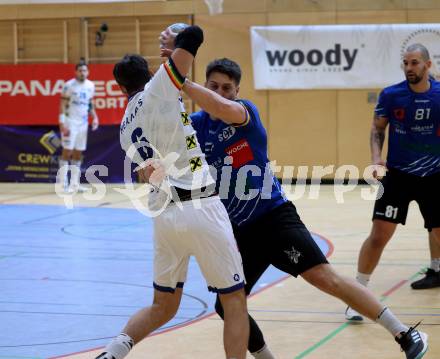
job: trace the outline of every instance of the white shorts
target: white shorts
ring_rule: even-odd
[[[200,199],[201,208],[195,208],[192,201],[180,202],[184,208],[180,209],[177,204],[172,204],[160,215],[154,219],[154,288],[161,291],[174,292],[175,288],[183,286],[187,276],[188,265],[190,256],[194,255],[207,283],[209,290],[221,294],[230,293],[244,287],[245,281],[242,265],[242,261],[227,212],[219,198],[219,196]]]
[[[70,124],[68,122],[64,124],[69,130],[69,135],[65,136],[61,134],[62,146],[64,149],[71,150],[86,151],[87,140],[88,128],[88,123],[80,125]]]

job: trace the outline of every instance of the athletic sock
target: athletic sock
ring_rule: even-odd
[[[370,280],[371,274],[366,274],[358,272],[357,271],[356,279],[359,283],[366,287],[367,287]]]
[[[65,160],[60,159],[59,162],[59,168],[57,180],[58,183],[65,187],[67,187],[68,183],[68,168],[69,162]]]
[[[390,332],[393,336],[394,337],[398,336],[401,332],[406,332],[409,328],[402,323],[386,306],[381,312],[376,320],[377,323],[381,325]]]
[[[115,338],[105,347],[104,352],[105,352],[112,355],[115,359],[122,359],[126,356],[127,356],[130,351],[134,345],[134,343],[132,339],[126,334],[125,333],[121,333]]]
[[[436,272],[440,272],[440,258],[433,258],[432,260],[431,258],[431,263],[430,268],[434,270]]]
[[[261,349],[255,352],[251,353],[254,358],[259,359],[275,359],[275,358],[270,350],[267,346],[268,345],[263,345],[265,346]]]
[[[80,182],[81,172],[81,161],[73,161],[72,159],[71,164],[71,184],[74,188],[75,187],[79,186]]]

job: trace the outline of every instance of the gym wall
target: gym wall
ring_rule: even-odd
[[[262,91],[254,90],[251,57],[249,27],[255,25],[407,23],[434,23],[440,21],[440,1],[433,0],[224,0],[224,14],[210,17],[203,0],[170,0],[98,4],[0,5],[0,63],[32,63],[59,62],[74,63],[83,55],[92,63],[111,63],[127,52],[140,52],[157,66],[157,38],[161,30],[168,24],[179,21],[193,22],[204,28],[206,41],[198,54],[193,75],[196,81],[203,82],[206,64],[212,59],[220,57],[230,57],[241,65],[243,72],[241,96],[255,102],[260,110],[260,114],[268,131],[270,156],[280,165],[333,165],[354,164],[361,170],[370,163],[369,146],[369,133],[374,105],[374,96],[380,90]],[[105,20],[109,27],[104,46],[95,47],[95,33]],[[380,65],[371,58],[371,70]]]

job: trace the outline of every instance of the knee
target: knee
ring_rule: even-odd
[[[370,234],[367,240],[372,247],[380,249],[384,247],[391,238],[396,228],[397,224],[386,222],[378,221],[373,221],[373,226]]]
[[[389,233],[379,231],[375,230],[377,231],[372,231],[368,239],[370,246],[376,249],[380,249],[384,247],[390,239],[392,237],[387,234]]]
[[[329,264],[324,264],[315,267],[309,270],[302,274],[303,278],[312,285],[321,290],[327,293],[333,293],[338,291],[341,286],[343,281],[341,277],[331,268]]]
[[[176,314],[178,309],[178,307],[173,304],[162,302],[155,302],[152,307],[158,318],[161,318],[161,322],[167,322],[173,318]]]
[[[220,295],[221,306],[224,313],[224,315],[228,315],[232,316],[247,312],[246,300],[246,296],[244,290],[240,290],[229,294],[224,294]]]

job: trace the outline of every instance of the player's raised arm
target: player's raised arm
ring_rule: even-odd
[[[171,55],[170,59],[175,66],[175,68],[182,77],[186,77],[190,70],[198,49],[203,42],[203,32],[201,28],[195,25],[193,26],[189,26],[183,30],[176,36],[175,41],[175,48]]]
[[[223,122],[230,124],[239,126],[245,124],[248,120],[249,113],[241,103],[224,98],[215,92],[186,79],[183,89],[184,92],[205,111],[207,112],[212,116],[219,119]]]

